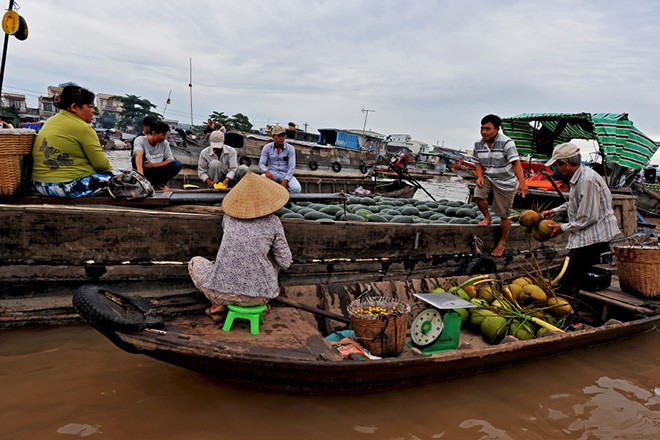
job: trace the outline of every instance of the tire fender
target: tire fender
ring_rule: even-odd
[[[81,317],[101,332],[110,330],[131,333],[147,328],[160,329],[164,327],[164,319],[153,303],[146,298],[130,296],[122,293],[111,291],[95,285],[86,285],[81,287],[74,293],[72,302],[74,307]]]
[[[310,161],[308,164],[309,169],[313,171],[317,170],[318,168],[318,163],[314,161]]]
[[[332,170],[335,172],[340,172],[342,168],[341,164],[337,161],[336,161],[332,163]]]

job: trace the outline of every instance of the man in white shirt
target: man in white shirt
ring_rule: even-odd
[[[210,146],[201,151],[198,164],[198,175],[201,180],[205,182],[208,187],[212,187],[217,183],[221,183],[226,187],[233,187],[248,173],[249,169],[246,165],[238,165],[237,158],[237,153],[234,148],[224,144],[224,133],[220,130],[215,130],[210,135]]]

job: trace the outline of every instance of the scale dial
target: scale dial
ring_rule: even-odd
[[[411,339],[414,344],[420,347],[428,346],[434,343],[441,335],[444,325],[443,319],[440,311],[434,308],[427,308],[418,314],[413,321],[411,327]]]

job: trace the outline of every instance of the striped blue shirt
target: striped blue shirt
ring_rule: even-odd
[[[479,163],[484,169],[484,177],[488,178],[495,186],[501,189],[510,191],[516,189],[518,185],[518,180],[513,170],[513,162],[520,159],[513,140],[500,131],[493,140],[492,148],[489,148],[485,140],[481,140],[475,143],[473,154]]]
[[[610,191],[602,177],[589,167],[581,165],[571,179],[570,184],[569,201],[552,210],[558,213],[568,212],[568,223],[561,224],[563,232],[570,232],[567,248],[572,249],[583,247],[597,243],[608,242],[620,232],[612,206],[612,199]]]
[[[281,151],[278,153],[274,143],[272,142],[267,144],[263,147],[259,163],[259,166],[262,172],[268,170],[275,175],[282,175],[278,180],[286,179],[290,182],[295,172],[296,162],[296,153],[294,147],[285,142]]]

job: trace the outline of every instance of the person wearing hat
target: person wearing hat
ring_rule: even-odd
[[[217,320],[218,314],[224,311],[225,305],[232,304],[247,306],[265,304],[271,299],[279,295],[278,274],[279,269],[285,270],[292,264],[292,256],[280,220],[274,213],[288,202],[289,194],[285,187],[250,172],[225,196],[222,205],[224,213],[222,226],[223,234],[220,246],[214,263],[200,256],[193,257],[188,266],[191,278],[196,287],[211,301],[212,305],[206,312],[212,319]]]
[[[500,131],[501,119],[492,113],[482,118],[480,131],[482,139],[475,143],[474,152],[477,162],[475,167],[477,175],[476,186],[474,190],[474,199],[484,218],[479,224],[483,226],[491,225],[492,219],[488,207],[488,196],[493,193],[493,212],[500,217],[500,239],[490,254],[494,256],[502,256],[512,224],[509,218],[516,192],[525,197],[528,191],[518,153],[514,141]]]
[[[210,135],[210,146],[203,149],[200,154],[197,171],[200,179],[205,182],[208,187],[212,187],[217,183],[221,183],[226,187],[233,187],[249,172],[249,168],[244,165],[238,165],[237,158],[237,153],[234,148],[224,144],[225,134],[220,130],[215,130]]]
[[[300,193],[302,189],[300,184],[294,176],[296,161],[295,148],[286,142],[286,129],[281,126],[277,126],[272,129],[273,142],[266,144],[262,149],[259,166],[264,176],[280,184],[292,193]]]
[[[571,143],[563,143],[554,148],[550,161],[546,162],[547,167],[554,165],[559,173],[570,178],[569,200],[560,206],[540,213],[543,218],[551,219],[560,213],[567,213],[568,222],[553,224],[553,237],[565,232],[569,233],[567,248],[570,259],[568,268],[560,283],[560,288],[564,293],[575,296],[579,290],[582,277],[599,261],[602,253],[609,251],[609,243],[620,231],[613,211],[611,193],[604,179],[592,169],[581,164],[581,155],[578,147]]]

